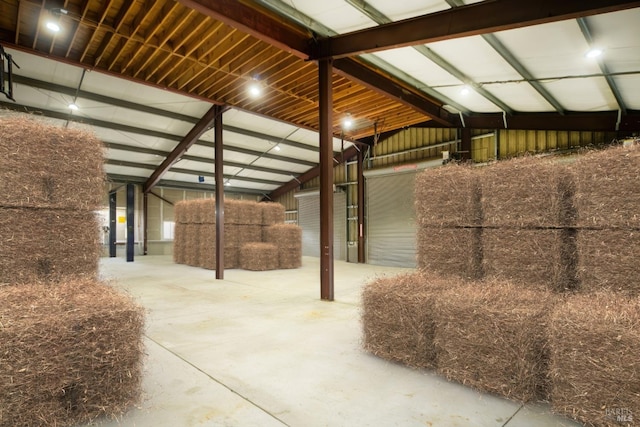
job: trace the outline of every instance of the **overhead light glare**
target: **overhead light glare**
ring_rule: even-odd
[[[58,24],[52,21],[48,21],[46,24],[46,27],[50,30],[54,32],[59,32],[61,28],[60,27]]]
[[[280,151],[281,149],[279,145],[276,145],[274,148],[275,151]]]
[[[597,48],[593,48],[586,53],[586,57],[591,59],[596,58],[602,55],[603,51],[601,49]]]
[[[469,87],[470,86],[464,85],[460,91],[460,94],[464,96],[468,95],[471,91]]]
[[[230,186],[231,185],[230,181],[226,181],[224,184],[224,186]]]
[[[70,103],[68,106],[68,108],[74,111],[77,111],[79,109],[78,105],[74,103]]]
[[[247,89],[249,94],[252,98],[257,98],[261,96],[263,92],[263,87],[262,83],[258,80],[254,78],[255,79],[252,79]]]
[[[353,124],[353,121],[350,114],[347,114],[347,115],[343,120],[342,124],[344,129],[348,129],[352,128]]]

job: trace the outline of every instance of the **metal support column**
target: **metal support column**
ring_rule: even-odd
[[[358,207],[357,211],[358,223],[358,263],[365,263],[365,248],[364,219],[365,211],[364,207],[365,203],[365,189],[364,187],[365,183],[364,174],[363,153],[362,148],[358,150],[357,159],[357,203]]]
[[[143,255],[148,255],[148,193],[143,193],[143,222],[142,226],[143,228]]]
[[[117,224],[117,192],[109,193],[109,257],[116,257],[116,230]]]
[[[135,188],[134,184],[127,184],[126,189],[126,222],[127,230],[126,253],[126,262],[134,262],[134,239],[135,235],[134,216]]]
[[[461,159],[464,161],[471,160],[471,147],[472,143],[471,136],[471,129],[466,127],[461,129],[461,155],[462,155]]]
[[[221,106],[216,106],[216,112],[214,121],[215,153],[214,173],[215,177],[216,211],[216,279],[224,280],[224,189],[223,166],[223,124],[222,115],[224,108]]]
[[[334,301],[333,227],[333,138],[332,97],[332,59],[321,59],[319,63],[319,98],[320,168],[320,240],[321,300]]]

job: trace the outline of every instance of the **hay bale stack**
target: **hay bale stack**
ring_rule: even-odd
[[[224,200],[224,221],[225,225],[230,224],[241,224],[241,212],[243,208],[244,203],[240,200]]]
[[[288,269],[299,268],[302,264],[302,230],[299,226],[292,224],[276,224],[264,228],[264,239],[266,243],[274,244],[278,249],[278,268],[283,269]]]
[[[211,198],[207,199],[202,199],[199,206],[200,208],[200,216],[203,224],[216,224],[216,200]]]
[[[617,228],[621,227],[640,228],[640,216],[637,211],[640,204],[640,149],[637,145],[629,147],[615,147],[589,153],[581,157],[572,167],[575,175],[576,185],[576,205],[578,214],[577,225],[583,227]]]
[[[483,229],[477,228],[454,228],[422,227],[417,230],[417,265],[420,270],[448,276],[456,276],[466,279],[479,279],[483,277],[482,262],[482,248],[481,243]]]
[[[97,277],[100,246],[97,220],[93,212],[80,210],[76,211],[26,208],[0,208],[0,283],[16,284],[37,281],[58,281],[70,276],[80,276]]]
[[[140,398],[143,354],[143,310],[133,302],[110,287],[92,279],[64,281],[55,286],[43,284],[28,284],[0,286],[0,340],[2,347],[0,359],[0,425],[15,427],[40,426],[70,426],[88,422],[100,416],[117,417]]]
[[[189,223],[185,224],[184,243],[184,264],[191,266],[199,266],[200,258],[199,259],[200,239],[200,224]]]
[[[570,250],[572,236],[563,230],[557,229],[544,229],[534,230],[506,228],[502,229],[484,229],[482,235],[483,259],[483,267],[485,276],[513,281],[528,286],[547,286],[551,289],[559,291],[575,289],[577,285],[575,269],[575,256],[566,253]]]
[[[207,223],[199,225],[199,243],[198,254],[199,260],[198,265],[206,269],[215,270],[216,266],[216,225],[214,224]]]
[[[480,202],[481,194],[478,179],[483,169],[475,169],[466,165],[450,164],[444,167],[429,169],[417,174],[415,181],[415,202],[416,222],[419,227],[452,227],[475,226],[480,225],[482,220],[482,214]]]
[[[640,300],[608,292],[586,295],[573,295],[554,310],[550,326],[550,368],[552,409],[558,413],[572,417],[588,425],[603,426],[633,425],[640,413],[640,383],[638,379],[640,372],[640,329]]]
[[[105,177],[103,170],[103,145],[94,135],[83,131],[46,125],[30,118],[18,117],[0,119],[0,189],[0,206],[9,207],[25,207],[93,211],[101,207],[104,189]]]
[[[240,248],[239,255],[239,265],[242,269],[254,271],[263,271],[278,269],[278,251],[275,245],[267,243],[246,243]]]
[[[577,239],[579,251],[578,274],[581,281],[581,289],[587,292],[602,290],[617,291],[636,296],[640,294],[640,283],[638,279],[640,275],[640,230],[578,230]]]
[[[185,224],[189,222],[187,219],[188,201],[177,201],[174,206],[174,220],[176,224]]]
[[[285,219],[285,206],[279,203],[269,202],[264,202],[260,204],[262,212],[262,216],[261,225],[266,226],[284,223]]]
[[[548,362],[545,336],[552,299],[551,293],[545,290],[526,289],[506,282],[493,281],[485,284],[473,283],[460,285],[443,291],[435,301],[433,312],[435,327],[434,343],[436,348],[438,372],[450,379],[483,391],[499,394],[508,398],[523,401],[547,398],[548,390],[547,372]]]
[[[436,359],[435,348],[433,342],[434,334],[433,303],[443,289],[450,286],[449,282],[439,277],[418,272],[377,278],[366,284],[362,293],[362,310],[361,319],[363,330],[363,345],[364,349],[379,357],[417,368],[434,368]]]
[[[173,253],[173,259],[175,263],[180,264],[186,264],[186,229],[187,225],[180,222],[176,222],[174,230]]]
[[[254,243],[262,241],[262,225],[242,225],[238,226],[237,247],[240,248],[244,245],[248,243]]]
[[[533,228],[540,227],[559,227],[571,225],[575,222],[575,210],[573,206],[574,184],[568,169],[563,166],[531,157],[522,157],[496,163],[483,169],[483,173],[479,174],[482,198],[483,225],[491,227]]]
[[[253,201],[240,201],[241,207],[238,217],[238,224],[260,226],[262,223],[263,217],[263,213],[261,204],[257,202]]]

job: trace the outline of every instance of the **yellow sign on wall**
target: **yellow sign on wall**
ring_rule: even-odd
[[[126,224],[126,217],[124,216],[119,216],[118,219],[118,223],[124,224],[125,222]]]

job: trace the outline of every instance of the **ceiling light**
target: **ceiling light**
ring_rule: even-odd
[[[230,184],[231,186],[230,181],[226,181],[224,184],[224,186],[230,186]]]
[[[50,21],[49,20],[46,24],[46,27],[50,30],[54,32],[59,32],[61,28],[60,27],[57,23]]]
[[[68,106],[69,109],[76,111],[79,109],[78,105],[74,103],[70,103]]]
[[[344,129],[350,129],[353,125],[353,121],[350,114],[347,114],[347,115],[343,120],[342,124]]]
[[[255,79],[252,79],[247,89],[249,94],[252,98],[257,98],[261,96],[263,92],[263,87],[262,83],[258,80],[254,78]]]
[[[471,91],[469,87],[470,86],[464,85],[460,91],[460,94],[464,96],[468,95]]]
[[[274,148],[275,151],[280,151],[281,147],[280,149],[279,145],[276,145]]]
[[[585,56],[588,58],[595,58],[600,56],[603,52],[602,50],[597,48],[593,48],[587,52]]]

